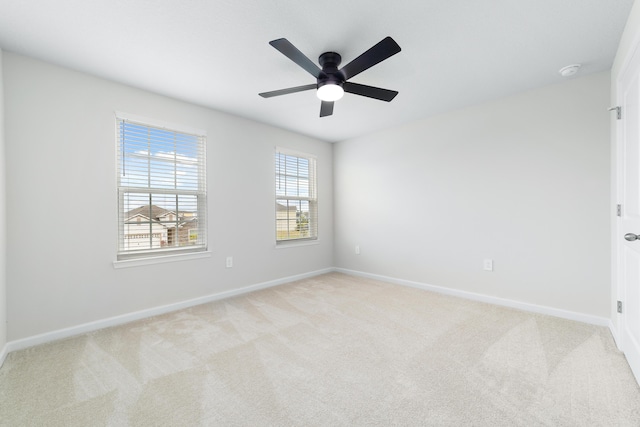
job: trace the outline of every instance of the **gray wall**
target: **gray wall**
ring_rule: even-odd
[[[488,103],[437,116],[337,144],[334,149],[335,257],[337,267],[598,316],[610,317],[609,186],[610,181],[609,142],[609,73],[600,73]],[[494,259],[494,272],[482,270],[484,258]],[[354,245],[360,245],[361,255],[354,254]]]
[[[5,52],[2,56],[4,68],[6,174],[6,231],[7,259],[8,341],[334,266],[604,317],[610,316],[609,209],[609,73],[601,73],[416,122],[334,145]],[[112,268],[116,248],[115,139],[114,110],[208,131],[209,237],[212,258],[122,269]],[[276,145],[315,154],[319,161],[320,239],[317,245],[275,249],[273,225],[273,149]],[[482,259],[494,259],[495,272],[482,272]],[[233,255],[235,267],[226,270],[224,259]],[[356,243],[362,254],[353,254]]]
[[[332,145],[313,139],[58,67],[14,54],[4,52],[4,73],[7,176],[7,244],[10,249],[7,255],[8,340],[14,340],[98,320],[331,267],[333,263]],[[116,256],[117,233],[116,214],[115,123],[114,110],[207,131],[210,258],[114,270],[112,263]],[[283,249],[275,249],[274,176],[274,146],[281,146],[313,154],[318,158],[320,244]],[[225,269],[225,256],[234,256],[234,268]]]

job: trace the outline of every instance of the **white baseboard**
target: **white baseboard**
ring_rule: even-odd
[[[610,319],[596,316],[506,299],[433,285],[341,268],[327,268],[321,270],[285,277],[248,286],[175,303],[112,317],[7,342],[0,353],[0,368],[9,352],[10,352],[114,326],[190,307],[279,285],[332,272],[338,272],[355,276],[364,277],[400,285],[407,286],[457,297],[548,315],[595,325],[609,327],[615,339],[617,334]]]
[[[621,341],[619,339],[618,327],[614,324],[612,320],[610,320],[609,323],[609,329],[613,337],[615,343],[618,350],[622,351]]]
[[[438,286],[406,280],[341,268],[335,268],[334,271],[356,276],[407,286],[466,299],[488,303],[522,310],[581,322],[601,326],[610,327],[610,319],[581,313],[516,301],[497,297],[480,294]]]
[[[0,362],[10,352],[94,331],[105,328],[119,325],[142,319],[167,313],[182,309],[263,289],[335,271],[332,267],[320,270],[286,277],[248,286],[175,303],[134,312],[86,323],[79,325],[44,333],[8,342],[0,355]]]
[[[9,344],[5,344],[0,352],[0,367],[1,369],[7,356],[9,352],[8,345]]]

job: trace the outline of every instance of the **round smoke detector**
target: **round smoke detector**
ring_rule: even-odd
[[[581,66],[581,64],[573,64],[564,67],[559,70],[559,74],[563,77],[569,77],[575,75],[578,71]]]

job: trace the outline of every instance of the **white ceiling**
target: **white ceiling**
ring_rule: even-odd
[[[372,131],[561,81],[558,70],[568,64],[583,63],[579,76],[610,69],[633,0],[399,0],[395,2],[376,0],[149,0],[0,0],[0,47],[77,70],[333,142],[355,137]],[[385,37],[393,36],[403,51],[353,78],[353,82],[397,90],[400,94],[390,103],[348,94],[336,103],[333,117],[319,118],[320,103],[313,90],[264,100],[257,93],[312,83],[315,79],[268,44],[270,40],[285,37],[313,61],[326,50],[341,53],[344,65]]]

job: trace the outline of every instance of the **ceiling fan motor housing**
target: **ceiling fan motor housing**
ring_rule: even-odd
[[[322,68],[322,73],[317,79],[317,84],[319,88],[327,84],[332,84],[342,86],[345,80],[344,75],[337,69],[341,62],[341,56],[335,52],[325,52],[319,56],[319,63]]]

